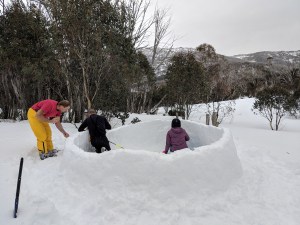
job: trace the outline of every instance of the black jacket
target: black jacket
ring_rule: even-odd
[[[110,125],[105,117],[94,114],[93,114],[86,119],[85,119],[78,129],[79,132],[84,131],[85,128],[88,127],[89,132],[91,139],[95,138],[96,137],[105,136],[106,132],[105,130],[107,129],[109,130],[111,129],[111,125]]]

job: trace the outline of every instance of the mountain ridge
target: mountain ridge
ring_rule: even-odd
[[[239,65],[247,64],[249,68],[253,65],[253,67],[264,65],[271,65],[275,68],[287,69],[294,66],[299,67],[300,65],[300,50],[293,51],[264,51],[246,54],[241,54],[230,56],[223,55],[218,53],[219,58],[225,58],[229,64],[235,65],[235,69]],[[156,76],[159,77],[164,76],[168,67],[170,58],[175,54],[181,52],[185,53],[190,52],[197,53],[197,50],[195,48],[191,48],[177,47],[179,48],[174,48],[170,50],[168,49],[159,49],[157,58],[153,65],[155,69]],[[151,63],[151,48],[145,48],[142,52],[144,53]],[[170,54],[166,56],[169,50]]]

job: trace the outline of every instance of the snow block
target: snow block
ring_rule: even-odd
[[[187,132],[191,139],[188,143],[189,149],[180,150],[166,155],[160,152],[164,149],[166,133],[171,128],[171,121],[165,120],[157,120],[148,122],[142,122],[132,125],[123,126],[108,132],[107,135],[110,141],[121,145],[126,149],[117,149],[111,143],[112,151],[99,154],[91,153],[88,132],[79,133],[69,138],[66,144],[65,153],[73,156],[67,157],[68,161],[73,160],[75,163],[67,163],[68,167],[74,165],[72,172],[76,170],[87,178],[92,177],[93,182],[106,182],[111,183],[110,177],[115,177],[119,182],[124,183],[132,182],[137,185],[149,185],[149,188],[154,190],[163,185],[166,194],[188,194],[204,192],[207,194],[226,189],[234,181],[242,176],[242,169],[231,134],[229,130],[205,125],[190,121],[182,121],[182,126]],[[95,178],[95,170],[97,175]]]

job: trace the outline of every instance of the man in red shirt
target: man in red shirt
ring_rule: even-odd
[[[44,158],[55,156],[55,153],[53,148],[52,137],[52,132],[49,123],[54,123],[57,128],[66,138],[70,135],[65,131],[60,122],[60,118],[61,114],[68,111],[70,107],[69,101],[65,100],[58,102],[54,100],[48,99],[36,103],[29,109],[27,114],[30,125],[37,139],[37,146],[41,160],[46,159]]]

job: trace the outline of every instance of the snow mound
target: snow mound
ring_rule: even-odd
[[[99,154],[88,152],[90,147],[89,141],[88,132],[78,133],[67,140],[66,147],[64,153],[71,157],[64,157],[69,163],[63,164],[70,167],[70,177],[76,171],[90,183],[92,178],[94,184],[98,182],[114,185],[124,185],[126,184],[143,185],[147,184],[147,189],[151,191],[163,186],[163,192],[170,194],[176,194],[183,193],[187,191],[191,194],[199,193],[201,191],[214,193],[214,191],[226,189],[231,183],[242,175],[242,170],[231,133],[227,129],[223,129],[204,125],[195,122],[187,121],[182,121],[182,126],[190,136],[189,147],[194,150],[184,149],[167,155],[160,153],[164,147],[166,133],[170,127],[171,121],[159,120],[148,122],[143,122],[133,125],[124,126],[108,132],[108,139],[127,148],[123,149],[116,149],[112,144],[112,151]],[[114,178],[114,182],[110,181]]]

